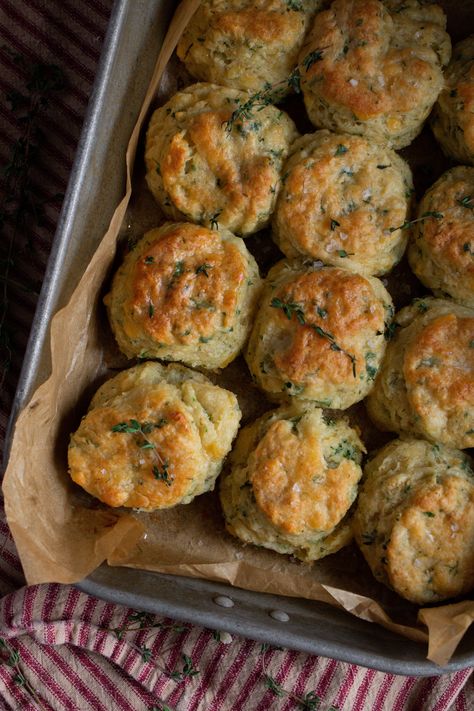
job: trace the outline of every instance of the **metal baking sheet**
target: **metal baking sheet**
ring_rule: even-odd
[[[11,416],[5,452],[7,457],[13,425],[18,413],[50,371],[49,326],[52,315],[65,304],[107,227],[115,207],[125,190],[124,157],[128,139],[139,112],[160,46],[175,5],[167,0],[116,0],[111,18],[101,61],[46,273]],[[397,674],[424,676],[451,672],[474,665],[474,628],[466,634],[449,664],[442,669],[425,659],[426,647],[323,603],[251,592],[213,582],[103,565],[77,586],[83,591],[117,603],[313,654],[326,656]],[[286,623],[275,619],[270,614],[276,610],[285,611],[289,618]],[[231,599],[232,606],[222,607],[218,603],[220,595]]]

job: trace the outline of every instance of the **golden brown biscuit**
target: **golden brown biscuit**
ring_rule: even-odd
[[[203,0],[184,32],[177,48],[177,54],[191,74],[197,79],[242,90],[255,92],[265,89],[268,84],[278,84],[285,81],[297,63],[297,59],[310,19],[321,6],[321,0]]]
[[[421,436],[433,441],[462,449],[474,446],[474,311],[448,300],[428,298],[418,300],[398,313],[395,320],[395,334],[389,344],[374,387],[367,400],[367,409],[375,424],[382,429]]]
[[[409,600],[418,604],[429,604],[468,592],[474,585],[474,474],[471,461],[463,452],[437,444],[431,444],[423,440],[393,440],[379,451],[364,469],[364,483],[361,488],[353,521],[355,538],[375,577]]]
[[[368,275],[379,275],[389,271],[400,259],[405,249],[407,238],[406,231],[394,228],[401,226],[407,220],[413,186],[410,168],[394,151],[376,144],[364,138],[347,134],[335,134],[323,130],[300,138],[292,147],[292,153],[284,168],[285,176],[273,218],[273,235],[277,244],[287,257],[307,256]]]
[[[217,231],[189,223],[166,224],[147,233],[127,256],[114,278],[111,290],[104,300],[108,308],[110,322],[120,348],[129,357],[155,358],[180,361],[192,366],[213,369],[223,367],[237,356],[248,337],[261,283],[256,262],[241,239],[224,230]]]
[[[125,506],[149,511],[188,503],[195,497],[212,489],[238,429],[241,414],[234,394],[211,383],[205,376],[178,365],[163,366],[157,363],[144,363],[121,373],[105,383],[97,392],[77,431],[71,437],[68,454],[70,474],[73,480],[89,493],[112,507]]]
[[[421,281],[439,296],[447,295],[467,306],[474,308],[474,167],[457,166],[443,174],[427,192],[420,203],[416,222],[412,234],[413,238],[408,251],[410,266]]]
[[[385,349],[384,330],[393,313],[390,295],[378,279],[359,275],[342,269],[309,262],[288,262],[284,260],[271,269],[266,280],[260,305],[245,355],[251,373],[255,381],[272,399],[279,400],[289,396],[299,399],[316,401],[321,407],[343,409],[362,399],[371,389]]]
[[[210,84],[195,84],[179,92],[153,114],[147,133],[146,148],[147,183],[149,188],[167,216],[177,220],[188,220],[214,228],[224,228],[243,236],[253,233],[268,224],[279,191],[281,170],[291,143],[298,135],[291,119],[283,112],[272,106],[262,107],[250,121],[231,121],[233,112],[248,101],[249,95],[235,90]]]
[[[308,562],[335,552],[350,541],[351,534],[346,515],[357,495],[357,485],[362,473],[360,462],[364,447],[357,434],[345,421],[329,419],[314,404],[294,402],[260,418],[240,432],[231,456],[231,471],[222,482],[220,492],[227,528],[231,534],[244,541],[285,553],[290,553]]]
[[[446,17],[438,5],[423,5],[415,0],[383,2],[376,0],[334,0],[329,9],[316,15],[313,26],[300,53],[301,85],[309,117],[315,126],[367,136],[372,140],[398,148],[408,145],[419,132],[443,86],[442,66],[449,61],[451,50],[450,38],[445,31]]]
[[[463,163],[474,164],[474,35],[472,35],[454,46],[452,60],[445,72],[445,85],[439,97],[433,113],[431,123],[434,134],[447,155]]]

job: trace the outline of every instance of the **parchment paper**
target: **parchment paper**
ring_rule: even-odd
[[[48,582],[74,583],[82,579],[106,559],[109,564],[226,582],[246,589],[317,600],[342,608],[361,618],[382,625],[413,640],[428,643],[428,658],[440,665],[447,663],[474,618],[474,601],[464,601],[419,611],[374,580],[360,553],[352,546],[309,567],[264,549],[241,545],[225,532],[216,493],[205,494],[189,505],[149,515],[107,509],[72,485],[67,472],[67,448],[70,432],[76,429],[97,386],[112,374],[110,369],[128,365],[114,348],[101,301],[132,194],[132,168],[142,127],[164,71],[183,30],[198,5],[200,0],[184,0],[175,14],[154,71],[153,77],[126,153],[127,181],[126,194],[116,209],[109,228],[67,306],[55,315],[51,329],[52,375],[37,391],[18,419],[3,487],[7,517],[29,584]],[[247,420],[269,407],[248,381],[242,384],[242,362],[236,361],[215,380],[237,392]],[[142,191],[138,190],[143,220],[137,220],[132,228],[137,232],[155,225],[160,211]],[[356,407],[353,415],[361,423],[362,411]]]

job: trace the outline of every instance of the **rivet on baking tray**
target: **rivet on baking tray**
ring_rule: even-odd
[[[290,618],[288,614],[286,612],[276,609],[278,610],[273,610],[269,612],[269,615],[276,620],[282,622],[288,622]]]
[[[218,605],[225,608],[230,608],[234,606],[234,602],[230,597],[220,595],[213,598],[213,601]]]

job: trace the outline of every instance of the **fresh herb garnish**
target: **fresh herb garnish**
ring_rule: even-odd
[[[168,673],[169,677],[177,681],[182,681],[187,678],[192,677],[200,673],[198,669],[194,667],[194,664],[191,658],[187,654],[182,654],[181,657],[183,661],[183,667],[181,671],[175,671]]]
[[[185,270],[185,268],[184,261],[177,261],[175,265],[173,273],[173,279],[177,278],[182,275]]]
[[[337,250],[337,252],[338,256],[342,258],[346,258],[355,254],[353,253],[349,253],[345,250],[343,249],[339,249],[341,250]]]
[[[281,685],[277,683],[275,679],[266,673],[264,677],[265,684],[269,690],[273,692],[273,694],[279,697],[285,696],[285,692]]]
[[[401,230],[410,228],[414,224],[423,221],[429,218],[441,219],[445,216],[441,213],[436,211],[428,211],[423,213],[420,217],[415,219],[406,221],[401,225],[397,227],[392,227],[388,229],[391,233],[400,229]]]
[[[196,268],[196,275],[202,274],[207,277],[209,276],[208,271],[208,270],[212,268],[212,265],[205,263]]]
[[[341,144],[338,144],[335,154],[335,156],[343,155],[343,154],[347,153],[348,149],[345,145]]]
[[[214,230],[218,230],[219,226],[218,219],[222,211],[223,210],[218,210],[214,215],[210,217],[210,221],[211,229]]]
[[[284,313],[288,320],[292,320],[291,319],[294,313],[301,324],[305,324],[305,320],[304,311],[301,305],[297,303],[293,302],[284,302],[278,298],[273,298],[270,304],[272,308],[277,308],[281,309]]]
[[[462,198],[457,200],[456,202],[461,206],[471,210],[474,210],[474,204],[472,201],[472,196],[465,196]]]
[[[154,262],[155,261],[153,256],[147,256],[146,258],[145,256],[144,263],[148,265],[150,264],[153,264]]]
[[[162,481],[169,487],[174,482],[174,477],[170,474],[169,469],[169,463],[166,461],[164,461],[161,466],[153,465],[152,470],[153,476],[158,480]]]
[[[277,103],[284,97],[288,89],[292,89],[297,93],[301,93],[301,67],[307,72],[314,64],[323,58],[324,49],[317,49],[306,55],[300,63],[290,74],[286,80],[273,84],[267,83],[264,89],[254,93],[244,102],[237,100],[237,107],[232,113],[230,117],[225,123],[227,133],[231,133],[234,127],[237,127],[252,118],[254,111],[261,111],[267,106]]]
[[[137,435],[136,444],[141,449],[148,450],[152,450],[153,457],[158,461],[162,468],[153,465],[152,472],[155,478],[166,480],[167,485],[170,486],[173,480],[173,476],[157,476],[157,472],[167,472],[169,464],[163,460],[157,451],[154,443],[149,440],[147,436],[155,429],[160,429],[169,423],[165,418],[161,418],[156,422],[149,422],[151,421],[140,422],[134,419],[118,423],[111,428],[112,433],[121,433]]]
[[[340,224],[337,220],[333,219],[331,219],[330,224],[330,230],[333,231],[337,228],[336,227],[340,226]]]

